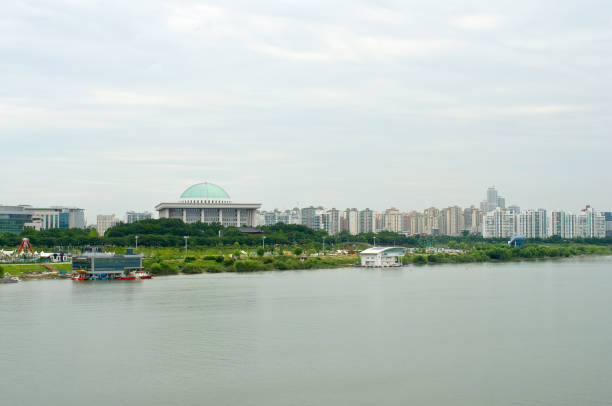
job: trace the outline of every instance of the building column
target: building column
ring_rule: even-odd
[[[236,227],[238,227],[238,229],[241,225],[240,209],[236,209],[236,214],[237,222]]]
[[[201,208],[201,215],[200,217],[202,218],[200,220],[203,224],[205,220],[205,214],[204,216],[205,210],[204,208]]]
[[[222,213],[222,209],[218,209],[218,216],[219,222],[222,226],[223,224]]]
[[[185,222],[187,222],[186,215],[186,210],[184,207],[182,210],[182,218],[183,222],[187,223]]]

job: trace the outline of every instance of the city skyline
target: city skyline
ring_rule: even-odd
[[[610,125],[610,25],[605,17],[612,9],[606,1],[592,1],[587,5],[566,1],[461,2],[447,5],[428,2],[338,2],[323,6],[315,2],[297,1],[280,6],[272,1],[190,2],[135,1],[112,5],[58,0],[6,3],[0,25],[3,81],[0,105],[3,186],[0,203],[43,205],[66,204],[87,208],[89,222],[96,213],[122,213],[125,209],[152,210],[152,202],[172,200],[186,185],[208,180],[225,186],[238,201],[257,200],[269,207],[319,204],[331,207],[418,208],[476,204],[483,185],[497,184],[511,204],[533,207],[578,209],[588,203],[595,207],[612,207],[609,152],[612,148]]]

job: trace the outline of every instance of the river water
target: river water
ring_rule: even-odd
[[[0,286],[0,405],[34,405],[144,405],[540,405],[612,405],[612,256],[563,260],[497,264],[446,265],[385,270],[345,269],[161,277],[142,282],[79,282],[53,279]]]

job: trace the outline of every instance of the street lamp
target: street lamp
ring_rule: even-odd
[[[136,234],[135,239],[135,249],[139,248],[138,247],[138,238],[139,238]]]
[[[373,237],[374,241],[374,247],[376,247],[376,237],[375,236]]]
[[[184,236],[185,242],[185,253],[187,253],[188,243],[189,236]]]
[[[265,253],[265,242],[266,236],[262,236],[262,248],[264,251]]]

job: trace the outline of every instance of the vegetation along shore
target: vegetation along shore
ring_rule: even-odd
[[[355,235],[344,233],[331,236],[322,230],[316,231],[303,226],[278,224],[262,228],[262,234],[244,234],[236,228],[202,224],[186,224],[179,220],[161,219],[118,225],[108,230],[104,236],[99,236],[93,231],[76,229],[64,230],[55,229],[42,231],[27,229],[20,235],[0,234],[0,246],[13,249],[24,236],[28,238],[37,249],[52,249],[60,246],[75,253],[84,245],[106,246],[107,251],[119,253],[125,252],[125,247],[133,245],[138,235],[138,251],[145,256],[144,269],[158,275],[183,273],[188,274],[208,272],[244,272],[268,270],[312,269],[352,266],[359,264],[358,251],[371,246],[375,238],[378,245],[394,245],[407,247],[408,251],[403,260],[404,264],[423,265],[427,264],[513,261],[533,259],[562,258],[587,255],[612,255],[612,238],[567,240],[555,237],[543,240],[527,240],[521,249],[508,247],[505,239],[485,239],[477,235],[466,235],[457,237],[441,236],[407,236],[390,232],[370,233]],[[49,271],[40,264],[0,264],[4,272],[14,275],[30,275]],[[52,264],[53,268],[59,271],[71,271],[71,264]],[[185,250],[185,236],[189,236],[188,245]]]

